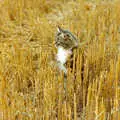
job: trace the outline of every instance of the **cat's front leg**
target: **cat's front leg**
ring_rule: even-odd
[[[65,75],[67,74],[67,70],[65,66],[63,65],[65,64],[63,64],[59,62],[58,61],[57,65],[60,71],[63,71]]]

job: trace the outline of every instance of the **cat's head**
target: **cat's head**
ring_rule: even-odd
[[[78,45],[78,40],[77,39],[70,31],[66,30],[63,29],[58,26],[57,31],[57,33],[55,39],[55,43],[56,47],[64,47],[62,48],[69,50],[67,49],[72,49],[77,47]]]

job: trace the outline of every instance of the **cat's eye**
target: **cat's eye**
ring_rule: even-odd
[[[68,34],[66,34],[66,37],[70,37],[70,35]]]
[[[60,31],[57,35],[59,35],[57,36],[61,35],[61,33]]]
[[[65,34],[64,36],[64,40],[68,40],[69,36],[70,38],[69,34]]]

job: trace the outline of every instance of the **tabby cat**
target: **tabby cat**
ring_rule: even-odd
[[[70,31],[66,30],[63,29],[58,26],[57,31],[57,33],[55,37],[55,45],[57,49],[57,56],[56,54],[57,65],[60,71],[63,71],[65,76],[67,75],[67,69],[65,64],[67,63],[68,59],[70,59],[73,55],[73,50],[78,47],[78,40]]]

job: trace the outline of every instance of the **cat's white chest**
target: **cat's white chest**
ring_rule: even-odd
[[[70,50],[66,50],[62,47],[58,47],[57,57],[56,55],[57,59],[57,62],[58,60],[61,64],[65,64],[68,58],[72,53],[72,51]]]

